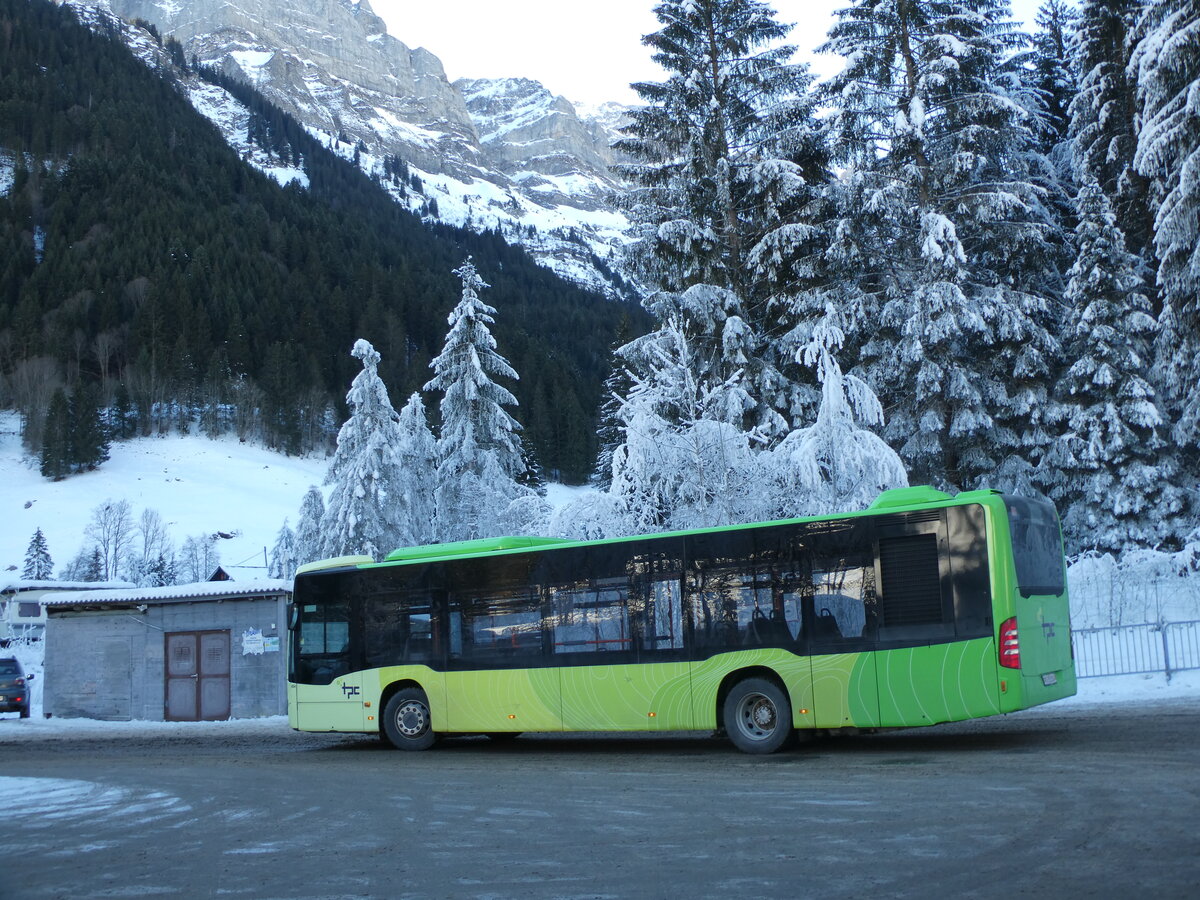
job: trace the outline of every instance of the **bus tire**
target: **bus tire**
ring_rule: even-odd
[[[725,730],[736,748],[746,753],[757,754],[773,753],[785,747],[794,736],[792,715],[789,701],[783,689],[773,682],[763,678],[747,678],[735,684],[726,697],[723,707],[723,719]]]
[[[385,707],[383,724],[385,733],[388,739],[396,748],[404,750],[424,750],[430,748],[435,742],[437,737],[431,727],[431,718],[426,694],[418,688],[406,688],[399,691],[391,697]]]

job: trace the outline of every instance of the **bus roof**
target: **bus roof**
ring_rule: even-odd
[[[413,561],[418,560],[492,553],[504,550],[527,549],[571,542],[566,539],[547,537],[523,536],[504,536],[499,537],[402,548],[394,550],[385,557],[384,562]]]

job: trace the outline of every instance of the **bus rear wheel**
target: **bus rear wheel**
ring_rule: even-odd
[[[785,747],[793,737],[793,722],[789,702],[785,693],[777,684],[762,678],[749,678],[735,684],[724,701],[723,710],[724,727],[735,747],[743,752],[755,754],[773,753]]]
[[[431,718],[426,694],[418,688],[405,688],[393,695],[385,706],[383,724],[385,733],[388,739],[395,747],[405,750],[426,750],[434,744],[437,736],[431,729]]]

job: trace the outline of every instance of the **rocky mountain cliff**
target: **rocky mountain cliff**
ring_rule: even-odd
[[[538,260],[566,277],[612,295],[626,290],[610,267],[627,223],[609,199],[616,183],[610,173],[613,109],[592,119],[536,82],[522,79],[448,81],[439,58],[426,50],[410,48],[389,33],[364,0],[95,0],[126,20],[143,19],[182,43],[187,57],[251,84],[266,97],[370,173],[382,173],[398,159],[404,163],[411,177],[391,187],[395,199],[426,216],[478,229],[496,229],[527,248]]]

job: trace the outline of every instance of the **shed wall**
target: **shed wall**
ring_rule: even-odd
[[[230,718],[248,718],[286,714],[286,595],[239,599],[202,599],[148,604],[145,613],[132,609],[63,610],[51,609],[46,631],[43,706],[45,714],[62,718],[79,717],[112,720],[140,720],[161,721],[165,719],[165,633],[229,630],[231,663],[230,682]],[[264,644],[254,638],[260,632],[268,646],[277,643],[278,649],[256,652]]]

